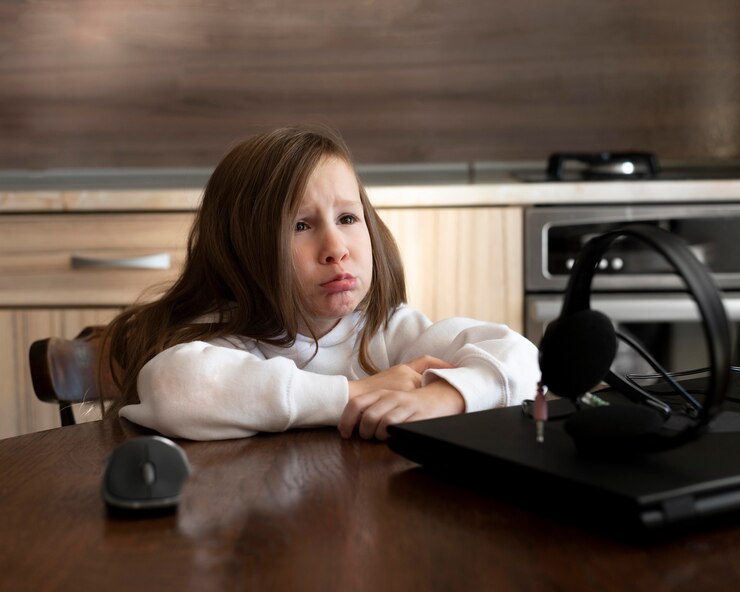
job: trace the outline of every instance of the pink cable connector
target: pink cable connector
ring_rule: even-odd
[[[538,384],[537,391],[534,402],[533,418],[534,418],[536,426],[536,440],[539,444],[544,442],[544,427],[548,417],[548,408],[544,393],[544,388],[541,380]]]

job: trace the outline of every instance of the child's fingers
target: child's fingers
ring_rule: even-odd
[[[344,409],[337,426],[341,436],[345,438],[351,437],[355,427],[358,423],[365,409],[371,405],[379,399],[380,395],[378,391],[363,394],[350,399]]]
[[[364,409],[359,419],[357,427],[358,435],[364,439],[371,439],[377,436],[379,430],[379,426],[384,417],[395,410],[399,404],[395,397],[390,396],[381,397],[375,402]]]
[[[416,415],[416,411],[412,408],[405,406],[397,406],[384,415],[377,424],[375,432],[375,437],[381,440],[386,440],[388,437],[387,427],[390,425],[401,424],[409,421]]]
[[[377,401],[365,409],[359,420],[358,432],[359,436],[366,439],[375,438],[382,440],[388,439],[387,427],[390,425],[404,423],[418,411],[420,401],[416,396],[407,392],[397,392],[389,391]]]
[[[382,390],[356,397],[347,404],[339,421],[338,428],[342,437],[350,438],[356,426],[359,437],[366,439],[376,438],[385,440],[388,436],[386,426],[397,423],[402,423],[415,413],[418,403],[413,395],[407,392]]]
[[[406,363],[407,366],[420,374],[429,369],[439,369],[452,368],[455,366],[441,359],[428,355],[426,355]]]

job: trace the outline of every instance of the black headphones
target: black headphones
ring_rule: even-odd
[[[630,225],[593,238],[583,248],[572,269],[560,316],[548,326],[540,344],[540,366],[543,384],[555,395],[576,400],[603,381],[633,402],[642,404],[615,404],[585,408],[572,415],[566,422],[565,430],[573,439],[578,450],[593,455],[619,456],[661,451],[682,445],[701,435],[720,408],[729,384],[731,368],[731,345],[728,320],[716,283],[706,268],[693,254],[681,238],[657,227],[642,225]],[[590,309],[591,284],[601,259],[614,242],[627,237],[640,241],[660,253],[682,279],[698,307],[708,348],[710,372],[705,400],[697,414],[684,428],[677,431],[666,429],[666,414],[656,410],[655,397],[610,370],[617,350],[617,338],[613,324],[605,314]]]

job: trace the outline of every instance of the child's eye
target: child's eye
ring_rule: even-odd
[[[349,214],[344,214],[346,215],[342,215],[339,219],[340,224],[352,224],[358,221],[358,219],[355,215]]]
[[[302,221],[300,221],[295,224],[295,228],[296,232],[301,232],[306,230],[309,228],[307,223]]]

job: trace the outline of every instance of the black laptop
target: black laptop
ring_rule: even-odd
[[[687,526],[702,526],[716,520],[726,521],[740,517],[740,412],[725,409],[712,423],[707,434],[679,448],[636,458],[618,459],[590,458],[577,452],[561,421],[549,421],[546,426],[544,443],[536,442],[534,421],[518,406],[390,426],[388,444],[392,450],[430,469],[515,500],[553,510],[560,515],[583,518],[588,524],[626,532],[666,532]],[[568,400],[549,401],[549,416],[566,415],[573,406]]]

